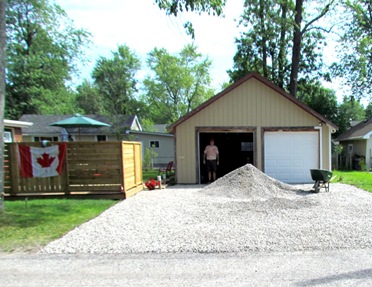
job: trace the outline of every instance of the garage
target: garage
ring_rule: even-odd
[[[218,168],[217,177],[221,177],[234,170],[248,163],[253,165],[270,176],[287,183],[307,183],[312,182],[310,168],[332,170],[332,161],[331,134],[337,130],[336,126],[324,117],[316,112],[257,73],[250,73],[186,114],[168,127],[169,132],[173,134],[175,140],[176,182],[180,184],[197,184],[206,182],[206,168],[202,161],[203,151],[212,136],[220,152],[220,164]]]
[[[302,183],[311,182],[312,180],[310,173],[310,169],[319,168],[319,131],[295,132],[287,132],[277,131],[275,132],[265,132],[264,139],[264,169],[266,174],[280,181],[288,183]]]

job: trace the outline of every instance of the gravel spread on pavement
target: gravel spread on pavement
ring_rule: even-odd
[[[97,217],[77,227],[62,237],[50,243],[42,249],[41,253],[141,253],[186,252],[209,253],[257,251],[291,251],[353,249],[366,249],[372,247],[372,194],[352,186],[338,183],[330,183],[330,193],[321,188],[321,193],[313,193],[312,184],[294,185],[285,184],[267,176],[252,165],[248,164],[233,171],[209,185],[177,185],[163,189],[145,190],[132,197],[120,202]]]

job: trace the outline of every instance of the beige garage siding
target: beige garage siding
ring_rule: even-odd
[[[319,121],[290,101],[283,97],[278,97],[276,92],[256,79],[244,83],[229,93],[220,98],[192,117],[187,122],[192,121],[193,125],[220,126],[239,126],[243,125],[256,126],[271,126],[274,124],[278,126],[289,126],[294,124],[297,126],[306,126],[320,123]]]
[[[262,131],[267,128],[277,128],[277,129],[289,127],[294,128],[314,129],[314,127],[319,127],[320,122],[319,119],[312,115],[296,104],[286,98],[270,87],[255,78],[251,78],[233,89],[221,97],[215,96],[216,100],[209,104],[186,120],[177,125],[175,132],[176,138],[177,181],[181,183],[197,183],[197,155],[196,151],[197,143],[196,127],[228,127],[232,129],[242,127],[257,127],[256,150],[256,164],[259,169],[263,169],[262,158]],[[321,150],[324,152],[322,164],[323,168],[330,168],[328,161],[323,159],[329,155],[330,141],[323,141]],[[321,132],[323,139],[329,138],[329,127],[323,124],[321,128]]]

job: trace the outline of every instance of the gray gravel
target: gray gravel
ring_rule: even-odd
[[[39,252],[44,253],[165,253],[186,252],[209,253],[259,251],[299,251],[353,249],[370,249],[372,245],[372,194],[352,186],[336,183],[331,183],[329,192],[312,193],[312,184],[300,185],[287,185],[268,177],[252,166],[247,165],[206,186],[201,185],[185,186],[178,185],[161,190],[143,191],[109,209],[96,218],[79,226],[61,238],[49,244]]]

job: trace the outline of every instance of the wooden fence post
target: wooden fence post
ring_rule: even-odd
[[[9,151],[8,157],[9,159],[9,163],[10,181],[11,185],[10,190],[10,194],[12,195],[16,195],[19,191],[20,184],[19,163],[17,157],[17,150],[18,144],[14,143],[8,145]]]
[[[62,187],[65,192],[65,195],[69,195],[71,193],[70,188],[69,181],[69,177],[68,170],[69,172],[68,165],[68,159],[69,145],[67,142],[67,149],[65,155],[64,169],[63,170],[61,180]]]

